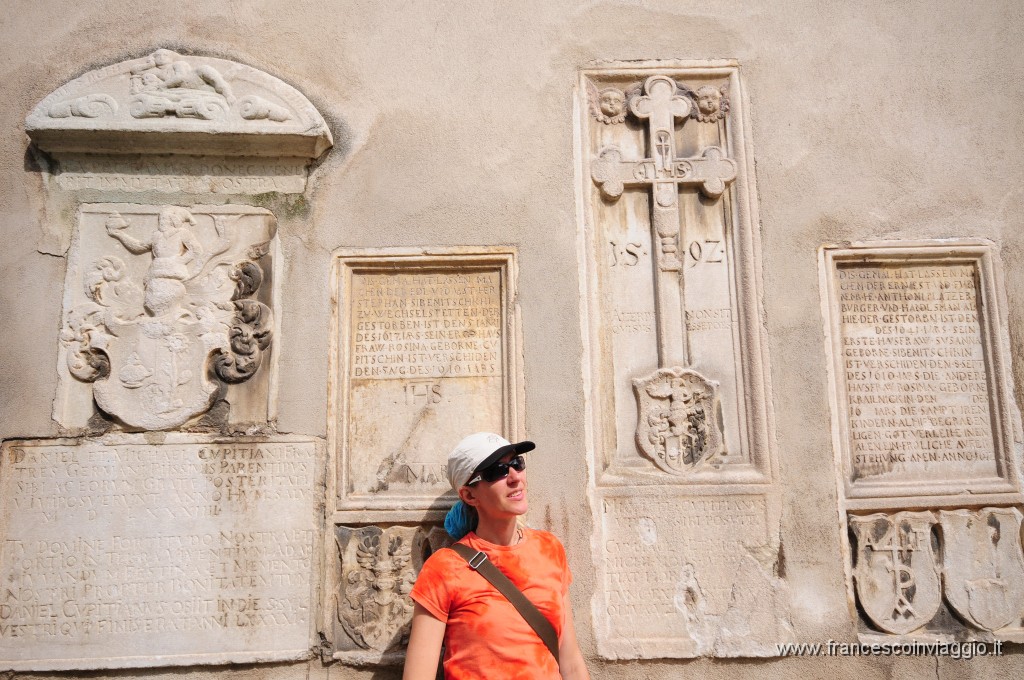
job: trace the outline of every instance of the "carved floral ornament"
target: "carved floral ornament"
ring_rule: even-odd
[[[588,79],[587,84],[589,108],[592,116],[598,121],[607,125],[618,124],[624,122],[635,100],[643,95],[643,83],[634,83],[623,90],[613,86],[601,86]],[[683,83],[674,81],[677,95],[686,99],[691,105],[686,117],[705,123],[715,123],[725,118],[730,109],[728,83],[718,84],[706,84],[694,88]]]
[[[26,131],[44,151],[126,152],[217,153],[229,155],[273,155],[316,158],[334,143],[323,117],[300,92],[275,77],[246,65],[222,59],[179,54],[162,48],[149,55],[91,71],[61,87],[42,100],[26,118]]]
[[[273,314],[268,305],[257,299],[265,274],[263,262],[275,229],[270,212],[248,208],[248,214],[225,208],[188,208],[170,205],[149,207],[123,206],[134,214],[114,210],[83,215],[88,242],[76,268],[69,270],[69,295],[61,337],[67,370],[75,380],[92,385],[92,396],[99,409],[132,428],[162,430],[177,427],[208,410],[225,384],[244,383],[256,373],[272,340]]]

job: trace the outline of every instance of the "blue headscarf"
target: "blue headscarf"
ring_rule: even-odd
[[[478,516],[476,510],[460,500],[456,502],[446,516],[444,522],[444,526],[447,533],[455,540],[459,540],[471,531],[475,530],[478,522]]]

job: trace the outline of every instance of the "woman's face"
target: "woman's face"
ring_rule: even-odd
[[[482,480],[471,487],[461,487],[460,496],[465,503],[477,509],[480,514],[497,517],[518,516],[526,513],[528,507],[527,494],[526,471],[518,471],[510,467],[508,476],[493,482]],[[498,460],[506,464],[517,454],[511,453]]]

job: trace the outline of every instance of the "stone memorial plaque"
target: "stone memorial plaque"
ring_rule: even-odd
[[[767,382],[758,315],[756,206],[751,198],[748,143],[743,126],[741,82],[735,63],[669,64],[647,62],[584,71],[580,80],[581,246],[582,317],[587,320],[585,364],[589,447],[592,451],[598,587],[592,603],[600,655],[610,658],[772,655],[790,635],[785,584],[778,576],[778,500],[772,484]],[[749,625],[730,624],[739,611],[749,612]]]
[[[234,663],[308,658],[312,643],[322,526],[321,504],[322,472],[314,441],[299,438],[233,439],[171,434],[156,444],[144,435],[118,435],[96,440],[59,439],[4,442],[0,454],[0,669],[47,670]]]
[[[665,646],[673,645],[677,656],[720,655],[725,656],[758,655],[760,648],[789,635],[776,615],[787,608],[784,586],[771,567],[758,561],[774,553],[766,520],[770,512],[764,495],[693,496],[680,491],[665,493],[648,489],[643,493],[608,492],[601,495],[604,527],[602,600],[603,616],[597,617],[601,636],[622,642],[608,646],[624,657],[666,656]],[[718,631],[739,619],[750,636],[744,641]]]
[[[1005,381],[1005,364],[994,284],[994,267],[990,245],[975,242],[927,246],[824,249],[827,310],[830,326],[839,445],[848,500],[867,498],[1006,493],[1016,490],[1015,478],[1009,459],[1012,448],[1012,421],[1006,415],[1014,409]]]
[[[350,252],[337,256],[337,293],[332,435],[338,455],[338,509],[440,509],[453,502],[444,468],[449,450],[467,433],[492,430],[513,439],[520,433],[516,405],[518,390],[515,329],[513,325],[513,253],[499,250],[418,253],[394,251]]]

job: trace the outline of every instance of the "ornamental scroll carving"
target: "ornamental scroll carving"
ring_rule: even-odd
[[[242,383],[255,375],[273,339],[273,316],[263,284],[270,264],[269,245],[277,227],[268,211],[243,207],[121,206],[109,205],[82,212],[75,262],[69,269],[65,319],[61,338],[67,371],[74,380],[92,385],[91,395],[100,410],[131,428],[162,430],[178,427],[209,409],[226,384]]]

